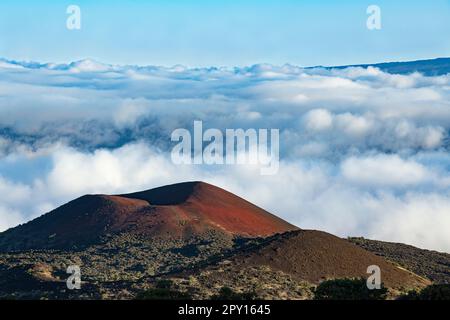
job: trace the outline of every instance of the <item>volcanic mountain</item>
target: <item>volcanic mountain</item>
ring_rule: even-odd
[[[72,201],[30,222],[0,233],[0,298],[12,296],[30,298],[48,297],[55,299],[75,299],[133,298],[158,284],[161,278],[178,284],[177,290],[192,293],[194,298],[211,298],[222,287],[257,292],[259,297],[271,299],[303,299],[312,295],[311,287],[327,279],[368,277],[367,268],[372,265],[380,266],[383,284],[397,292],[427,286],[429,281],[348,241],[324,232],[300,229],[235,195],[222,189],[203,182],[186,182],[135,193],[119,195],[86,195]],[[65,288],[66,268],[73,264],[81,266],[83,277],[83,290],[69,293]]]
[[[95,243],[105,236],[123,233],[132,233],[154,238],[179,238],[183,239],[213,231],[232,237],[262,237],[297,229],[298,228],[239,197],[218,187],[202,182],[188,182],[171,185],[136,193],[120,195],[86,195],[68,203],[32,221],[0,234],[0,251],[7,251],[33,249],[67,249],[78,248]]]

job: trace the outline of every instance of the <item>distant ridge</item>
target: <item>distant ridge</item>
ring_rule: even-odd
[[[85,59],[68,63],[43,63],[32,61],[19,61],[2,58],[0,58],[0,67],[37,69],[46,68],[44,69],[64,71],[69,70],[76,72],[99,72],[129,69],[139,70],[143,69],[155,71],[160,70],[176,70],[191,71],[206,70],[204,71],[219,70],[240,71],[259,66],[269,66],[276,67],[269,64],[258,64],[253,66],[239,67],[204,67],[190,68],[182,66],[163,67],[150,65],[146,66],[120,65],[106,64],[90,59]],[[438,76],[450,73],[450,58],[446,57],[411,61],[393,62],[386,62],[367,64],[359,64],[336,66],[325,66],[321,65],[306,67],[297,67],[300,69],[308,69],[321,68],[329,70],[334,69],[343,69],[351,67],[360,67],[362,68],[375,67],[385,72],[393,74],[410,74],[416,72],[422,73],[427,76]]]
[[[360,67],[362,68],[375,67],[385,72],[393,74],[404,74],[402,75],[411,74],[417,72],[421,73],[427,76],[436,76],[445,75],[450,73],[450,58],[438,58],[434,59],[426,60],[421,60],[402,62],[390,62],[371,64],[350,65],[340,66],[322,67],[328,69],[343,69],[351,67]]]
[[[450,254],[448,253],[434,251],[430,250],[422,249],[406,244],[389,242],[366,239],[361,237],[348,238],[350,241],[366,250],[383,257],[388,260],[395,262],[407,269],[412,271],[417,274],[427,278],[438,284],[450,284]]]

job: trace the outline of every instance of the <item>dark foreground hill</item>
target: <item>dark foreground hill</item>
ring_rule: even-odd
[[[428,285],[429,281],[345,240],[323,232],[302,230],[233,194],[209,184],[198,182],[189,182],[126,195],[110,196],[104,195],[84,196],[26,224],[0,234],[0,298],[97,299],[132,299],[144,291],[154,288],[162,280],[170,280],[178,291],[195,298],[210,298],[218,293],[222,287],[229,287],[239,292],[255,292],[260,299],[307,299],[312,297],[312,288],[325,279],[367,277],[366,269],[370,265],[378,265],[381,269],[383,283],[390,289],[391,296]],[[68,290],[66,268],[76,264],[81,269],[82,285],[81,290]]]

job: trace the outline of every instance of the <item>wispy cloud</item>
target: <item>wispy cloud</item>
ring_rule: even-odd
[[[362,235],[381,239],[406,242],[424,247],[450,251],[450,157],[449,153],[450,109],[450,76],[426,77],[420,74],[392,75],[370,67],[326,70],[322,68],[305,69],[294,66],[255,65],[251,67],[189,69],[179,65],[172,68],[108,65],[89,60],[68,64],[21,63],[1,60],[0,68],[0,191],[10,196],[0,199],[0,228],[4,229],[27,220],[85,193],[117,193],[134,191],[183,180],[205,180],[229,189],[304,228],[322,229],[342,235]],[[281,160],[279,173],[271,177],[260,177],[258,168],[239,166],[176,166],[170,162],[170,134],[175,127],[191,128],[194,120],[202,120],[206,128],[280,128]]]

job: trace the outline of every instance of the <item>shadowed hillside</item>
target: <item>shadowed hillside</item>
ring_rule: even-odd
[[[394,262],[416,273],[417,274],[427,278],[438,284],[450,284],[450,254],[435,251],[420,249],[409,245],[398,243],[394,243],[372,240],[361,238],[349,238],[350,241],[357,245],[386,259]]]

